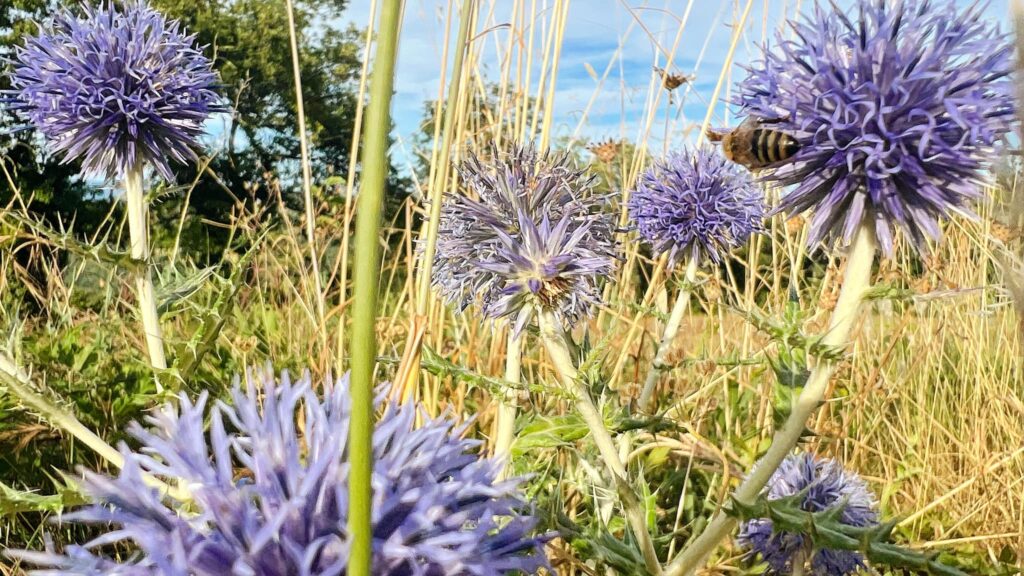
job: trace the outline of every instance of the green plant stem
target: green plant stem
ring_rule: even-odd
[[[769,448],[744,481],[735,491],[731,499],[749,503],[756,498],[781,463],[797,444],[809,419],[823,402],[830,378],[838,364],[835,360],[819,359],[785,423],[775,434]],[[859,227],[848,255],[843,283],[837,304],[822,343],[827,348],[838,348],[846,345],[857,318],[862,298],[870,283],[876,245],[873,229],[869,222],[865,222]],[[688,576],[694,574],[705,562],[717,545],[735,526],[736,520],[721,511],[700,535],[673,560],[666,570],[666,576]]]
[[[123,458],[119,452],[86,427],[73,415],[52,404],[42,396],[33,391],[29,378],[7,355],[0,353],[0,381],[26,406],[49,424],[70,434],[118,469],[123,466]]]
[[[142,270],[136,273],[136,285],[138,302],[150,364],[154,369],[165,370],[167,366],[163,345],[163,340],[152,277],[152,268],[149,257],[148,222],[147,206],[144,193],[142,169],[140,167],[126,173],[123,184],[125,191],[131,247],[131,258],[142,265]],[[161,391],[159,379],[156,380],[157,390]]]
[[[589,392],[580,381],[559,322],[550,311],[543,311],[539,317],[539,326],[542,342],[559,375],[562,384],[575,398],[576,409],[587,426],[602,458],[612,477],[622,504],[626,518],[640,547],[648,573],[654,576],[662,574],[661,566],[646,524],[645,515],[639,499],[629,484],[626,470],[600,412],[590,396]]]
[[[499,400],[497,416],[497,427],[494,455],[504,459],[504,466],[502,476],[506,478],[510,469],[512,456],[511,447],[514,435],[514,428],[517,412],[517,408],[515,400],[517,395],[515,390],[507,390]],[[521,335],[516,335],[510,325],[508,332],[504,380],[518,384],[521,379],[522,339]]]
[[[390,112],[399,29],[403,0],[384,0],[381,15],[366,118],[363,149],[363,179],[357,203],[353,284],[354,308],[350,348],[351,368],[350,392],[352,404],[349,437],[349,507],[348,528],[351,544],[347,574],[351,576],[369,576],[372,564],[372,498],[374,385],[373,380],[376,356],[375,330],[380,262],[379,253],[379,234],[382,206],[389,164],[387,159],[388,137],[391,127]]]
[[[697,260],[691,257],[685,272],[685,283],[678,295],[665,328],[664,332],[650,369],[647,374],[639,401],[640,408],[646,412],[650,411],[655,389],[662,375],[667,368],[665,361],[679,330],[682,320],[689,305],[693,285],[696,279],[697,265]]]

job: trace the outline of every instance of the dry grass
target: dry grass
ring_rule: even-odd
[[[816,443],[821,451],[839,457],[871,479],[889,512],[911,514],[904,522],[910,537],[933,540],[930,546],[978,543],[994,549],[1007,543],[1024,553],[1024,429],[1019,425],[1024,412],[1024,345],[1010,296],[1002,287],[1002,254],[1020,252],[1020,239],[1002,244],[991,204],[980,224],[958,219],[946,227],[946,239],[922,274],[894,272],[921,268],[907,249],[901,247],[895,260],[883,263],[875,280],[915,292],[911,301],[879,301],[861,323],[852,356],[833,383],[843,398],[830,401],[814,427],[822,436]],[[766,262],[736,261],[731,274],[719,272],[706,278],[678,346],[696,360],[674,371],[663,385],[697,436],[724,439],[753,434],[765,439],[769,428],[772,379],[761,367],[716,365],[715,358],[757,359],[771,350],[771,343],[719,300],[721,291],[735,308],[780,314],[792,281],[802,288],[803,306],[816,309],[806,322],[809,330],[819,329],[826,320],[834,273],[821,282],[792,273],[806,257],[800,225],[775,220],[770,236],[757,238],[747,254],[771,255]],[[487,101],[483,65],[492,72],[485,77],[498,83],[498,109],[463,110],[451,151],[456,163],[464,149],[489,141],[507,143],[515,139],[552,140],[552,88],[566,22],[566,2],[556,0],[543,12],[534,1],[483,2],[465,74],[475,102]],[[608,305],[590,327],[591,340],[605,340],[609,354],[604,363],[605,373],[627,401],[638,378],[636,358],[650,359],[658,323],[637,312],[646,305],[666,302],[657,277],[646,295],[638,287],[642,258],[631,238],[625,238],[628,252],[617,282],[608,285]],[[480,326],[475,318],[454,316],[437,302],[431,302],[426,342],[482,374],[501,374],[504,337]],[[626,189],[654,152],[646,148],[653,136],[692,131],[675,116],[664,119],[656,111],[669,94],[653,73],[637,132],[618,135],[633,146],[621,148],[628,153],[603,157],[603,166]],[[667,68],[683,53],[694,58],[706,41],[684,26],[692,3],[670,8],[680,26],[670,45],[658,46],[658,65]],[[760,405],[711,425],[699,419],[716,405],[730,406],[725,396],[730,383],[756,392]],[[590,108],[600,92],[616,91],[617,52],[607,63],[594,62],[595,93],[571,133],[569,145],[580,145]],[[381,324],[392,354],[400,356],[407,294],[391,296],[389,315]],[[421,393],[429,405],[461,408],[467,392],[428,377]],[[550,377],[540,352],[526,362],[526,377]],[[756,42],[768,27],[766,22],[747,22],[742,43]],[[403,266],[407,278],[413,269],[408,251],[386,261],[391,270]],[[765,2],[767,12],[798,11],[798,2]],[[735,2],[725,20],[742,20],[746,2]],[[712,73],[701,69],[701,78],[719,76],[729,85],[732,67]],[[638,19],[623,34],[648,34]],[[744,449],[726,444],[720,450],[726,455],[743,453]],[[637,324],[645,325],[633,339],[625,336]],[[435,155],[431,170],[447,170]],[[490,416],[486,409],[479,417],[485,430]],[[709,34],[730,34],[725,26]],[[412,242],[406,229],[402,245]]]

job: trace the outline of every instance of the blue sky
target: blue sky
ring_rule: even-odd
[[[654,63],[663,63],[689,6],[689,0],[574,0],[570,6],[556,88],[554,122],[558,136],[573,136],[580,124],[580,116],[593,96],[595,102],[578,135],[583,139],[620,138],[645,138],[653,150],[675,146],[683,139],[683,127],[689,123],[698,123],[703,119],[731,39],[732,27],[743,8],[737,0],[694,0],[676,52],[674,68],[697,76],[681,110],[678,105],[667,111],[664,98],[651,131],[641,130]],[[396,74],[396,95],[393,106],[398,144],[395,154],[400,162],[409,156],[408,137],[415,132],[422,117],[423,101],[437,97],[444,35],[445,0],[407,0]],[[786,15],[792,16],[800,3],[805,11],[814,0],[756,0],[736,54],[737,63],[751,60],[766,31],[771,35]],[[483,64],[490,70],[499,69],[495,41],[507,42],[507,31],[498,28],[480,38]],[[511,0],[481,0],[485,11],[494,14],[484,22],[483,29],[509,21]],[[346,18],[360,28],[368,25],[368,0],[352,0]],[[1006,30],[1010,27],[1008,0],[991,0],[987,12]],[[600,75],[611,62],[612,70],[600,90],[587,65]],[[722,103],[716,107],[715,126],[728,123]],[[554,0],[536,0],[537,12],[549,10]],[[969,5],[973,0],[958,0],[958,4]],[[666,110],[672,119],[666,127]]]

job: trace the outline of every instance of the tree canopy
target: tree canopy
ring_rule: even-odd
[[[286,204],[298,206],[299,145],[294,84],[287,15],[284,0],[150,0],[155,7],[184,24],[211,57],[221,77],[223,94],[231,112],[211,122],[209,155],[204,162],[177,170],[178,184],[197,184],[189,200],[194,216],[223,222],[235,203],[267,199],[279,183]],[[315,179],[348,166],[358,99],[356,92],[362,56],[359,30],[343,24],[342,14],[348,0],[296,0],[294,9],[300,49],[300,65],[306,121]],[[8,115],[0,116],[0,156],[13,171],[16,185],[33,197],[32,209],[49,216],[76,217],[80,228],[88,229],[93,218],[99,218],[109,207],[109,195],[76,178],[77,166],[61,166],[56,158],[50,157],[30,129],[9,134],[18,121]],[[25,35],[35,31],[35,21],[41,21],[62,3],[57,0],[9,0],[0,4],[0,56],[9,57]],[[183,246],[219,250],[218,236],[226,232],[194,223],[186,229]],[[166,199],[156,210],[171,215],[180,212],[183,194]],[[6,182],[0,182],[0,201],[12,193]],[[5,79],[0,81],[0,88],[9,87]]]

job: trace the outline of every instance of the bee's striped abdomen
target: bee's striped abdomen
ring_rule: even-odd
[[[751,139],[751,153],[762,165],[769,165],[790,158],[798,151],[799,146],[795,139],[783,132],[759,128],[754,130]]]

